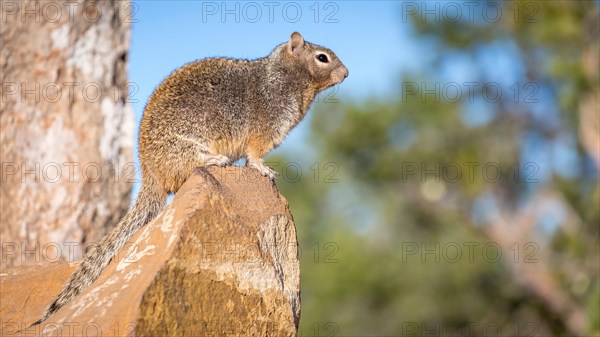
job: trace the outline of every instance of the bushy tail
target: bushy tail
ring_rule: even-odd
[[[158,186],[150,184],[145,181],[142,186],[135,202],[133,206],[110,234],[104,237],[92,252],[88,253],[81,264],[63,288],[58,296],[46,310],[39,320],[32,324],[32,326],[41,323],[49,317],[70,300],[81,292],[97,279],[101,272],[108,264],[115,254],[119,251],[135,232],[156,217],[164,205],[166,198],[166,194],[162,192]]]

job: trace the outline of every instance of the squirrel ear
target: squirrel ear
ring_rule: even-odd
[[[288,40],[288,45],[289,51],[293,53],[297,53],[300,49],[301,50],[305,43],[303,38],[301,34],[297,32],[293,32],[291,35],[289,42]]]

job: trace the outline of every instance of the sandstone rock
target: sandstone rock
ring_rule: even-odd
[[[221,168],[197,169],[158,217],[139,231],[92,285],[40,326],[16,334],[30,334],[73,336],[83,335],[194,336],[240,335],[257,336],[292,336],[296,334],[300,311],[299,265],[295,226],[285,200],[270,181],[250,168],[229,167]],[[1,278],[2,336],[9,336],[33,322],[54,297],[74,266],[63,263],[32,268],[8,270]]]
[[[134,123],[127,92],[136,88],[128,84],[126,70],[132,20],[130,1],[48,1],[16,0],[2,2],[0,32],[0,79],[1,87],[0,140],[1,181],[0,190],[0,234],[2,241],[0,268],[53,260],[57,254],[68,260],[69,247],[63,243],[73,243],[75,259],[79,256],[81,243],[98,241],[124,215],[129,204],[134,168],[132,162]]]

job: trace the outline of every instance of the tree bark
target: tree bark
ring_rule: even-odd
[[[580,101],[579,136],[582,146],[591,158],[593,159],[597,169],[600,170],[600,119],[599,115],[600,107],[600,90],[599,86],[600,78],[600,71],[598,65],[600,61],[600,43],[598,39],[600,32],[600,15],[595,11],[588,16],[586,35],[588,41],[582,52],[582,63],[587,82],[589,89]]]
[[[0,230],[2,245],[1,267],[55,261],[61,259],[71,261],[79,258],[82,247],[98,240],[117,223],[128,207],[133,176],[132,154],[134,123],[128,99],[127,56],[130,40],[131,4],[127,1],[92,1],[64,2],[19,0],[2,2],[0,37],[1,41],[0,63],[2,90],[0,120],[0,158],[2,165],[0,195]]]

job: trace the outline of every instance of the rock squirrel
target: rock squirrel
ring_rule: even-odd
[[[263,163],[263,157],[282,142],[284,138],[304,117],[317,93],[342,82],[348,75],[348,70],[331,50],[305,41],[300,33],[294,31],[288,41],[276,47],[269,56],[254,60],[245,60],[222,58],[203,59],[185,65],[171,73],[155,90],[146,105],[141,123],[139,137],[139,154],[142,173],[142,184],[135,203],[118,225],[88,254],[57,297],[33,325],[40,324],[93,282],[114,256],[137,230],[156,217],[164,205],[168,194],[176,193],[195,167],[212,165],[225,166],[245,156],[248,166],[258,170],[263,175],[274,180],[276,173]]]

